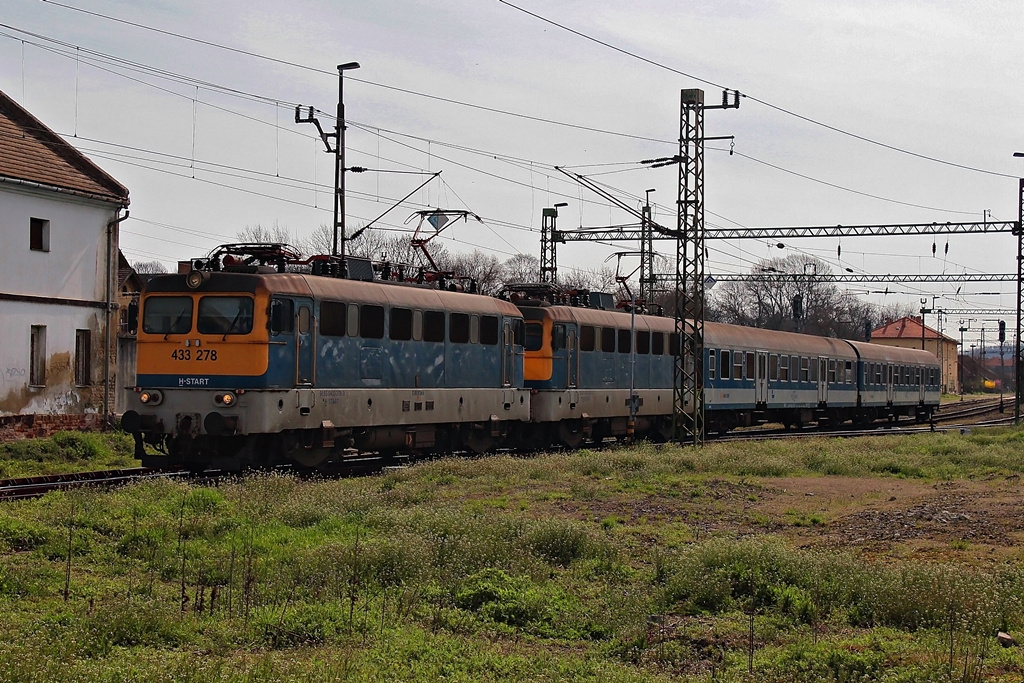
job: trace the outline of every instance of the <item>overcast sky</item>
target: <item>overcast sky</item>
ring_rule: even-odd
[[[706,136],[735,135],[735,155],[727,141],[707,142],[705,178],[706,222],[714,226],[852,225],[939,221],[1016,220],[1018,176],[1024,174],[1024,161],[1010,155],[1024,150],[1023,5],[1019,0],[822,1],[818,0],[611,1],[465,0],[329,0],[187,2],[174,0],[1,0],[0,87],[129,188],[132,218],[123,225],[121,245],[130,261],[174,261],[202,255],[250,225],[281,226],[300,238],[331,219],[334,162],[310,124],[294,124],[294,105],[316,106],[324,128],[331,128],[338,95],[337,64],[354,60],[362,65],[345,78],[348,165],[408,173],[349,174],[348,213],[350,230],[377,216],[434,172],[443,173],[378,225],[387,230],[411,230],[410,213],[430,206],[473,211],[485,222],[457,225],[444,233],[446,247],[459,251],[483,250],[504,259],[519,252],[538,255],[541,209],[565,200],[558,227],[601,226],[634,221],[554,170],[558,164],[600,180],[635,207],[650,188],[658,221],[674,223],[676,168],[644,169],[636,161],[676,153],[680,88],[703,88],[709,101],[720,101],[722,86],[744,93],[740,109],[706,112]],[[745,272],[759,259],[803,252],[859,273],[1015,272],[1016,239],[1006,233],[930,237],[793,239],[781,250],[763,241],[710,242],[707,269],[711,274]],[[1014,283],[952,285],[889,285],[889,295],[865,293],[885,285],[852,285],[870,301],[912,303],[939,295],[936,306],[1016,308]],[[637,248],[625,243],[560,245],[559,268],[597,269],[615,251]],[[605,44],[575,34],[520,10],[526,10]]]

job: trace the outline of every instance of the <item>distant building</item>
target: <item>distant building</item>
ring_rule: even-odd
[[[928,350],[939,359],[942,370],[942,393],[959,393],[958,372],[959,368],[958,357],[958,341],[939,333],[928,326],[924,326],[920,317],[909,316],[885,324],[871,331],[870,341],[877,344],[896,347]]]
[[[0,259],[0,438],[21,434],[40,435],[63,428],[80,428],[99,425],[114,409],[119,284],[118,223],[128,216],[129,191],[4,93],[0,91],[0,224],[4,241]]]

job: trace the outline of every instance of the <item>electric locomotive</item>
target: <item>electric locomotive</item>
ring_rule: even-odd
[[[236,469],[285,463],[321,468],[367,450],[380,453],[464,450],[483,452],[504,441],[514,424],[529,421],[529,391],[523,387],[521,334],[522,314],[511,303],[485,296],[383,282],[287,272],[285,258],[269,266],[267,253],[258,252],[247,261],[229,254],[200,263],[187,274],[157,276],[148,282],[140,303],[136,383],[121,425],[136,438],[136,454],[144,466]],[[145,444],[153,446],[160,454],[148,454]]]

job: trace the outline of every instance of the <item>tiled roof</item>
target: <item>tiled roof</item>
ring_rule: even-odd
[[[909,316],[885,324],[871,331],[871,339],[915,339],[920,340],[922,336],[922,323],[919,317]],[[936,339],[941,338],[948,341],[956,341],[945,335],[940,335],[936,330],[924,325],[924,338],[929,339]]]
[[[126,207],[130,198],[128,190],[4,93],[0,90],[0,177],[27,181],[106,199]]]

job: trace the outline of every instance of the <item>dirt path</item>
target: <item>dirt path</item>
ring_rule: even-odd
[[[705,535],[727,533],[742,536],[771,533],[784,536],[798,546],[812,548],[842,548],[858,550],[883,561],[885,556],[976,564],[1002,563],[1020,557],[1024,541],[1024,500],[1018,475],[973,481],[930,483],[895,478],[803,477],[761,479],[738,482],[714,479],[668,496],[627,497],[586,501],[564,500],[557,505],[565,513],[596,521],[616,518],[628,524],[684,524],[697,540]]]

